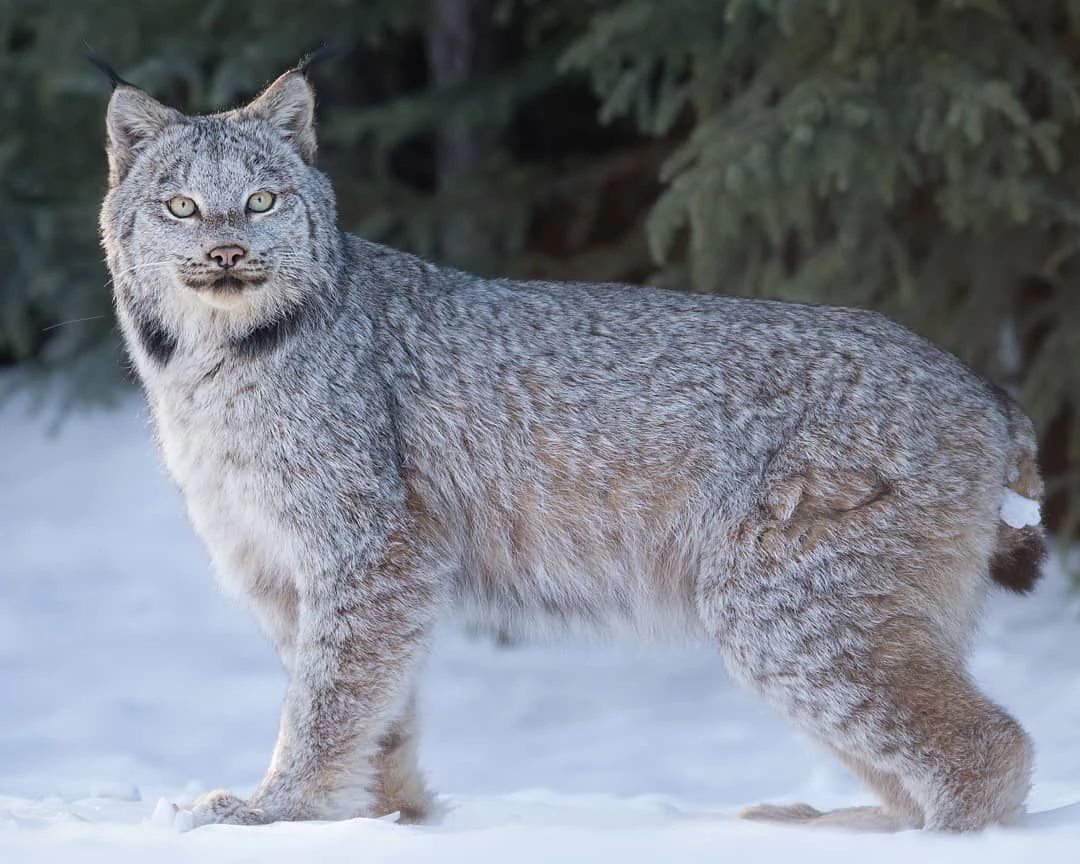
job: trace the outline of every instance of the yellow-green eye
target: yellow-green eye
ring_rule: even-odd
[[[258,191],[250,196],[247,201],[247,209],[252,212],[259,213],[265,212],[273,206],[276,197],[269,191]]]
[[[197,210],[197,206],[191,198],[181,195],[177,195],[167,201],[166,205],[172,215],[178,218],[186,218],[192,216]]]

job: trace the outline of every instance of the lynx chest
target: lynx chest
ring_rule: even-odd
[[[181,489],[193,527],[208,548],[217,571],[227,590],[244,595],[263,585],[291,580],[299,565],[295,552],[300,545],[293,520],[288,517],[293,507],[289,470],[291,446],[303,432],[292,427],[288,413],[273,410],[275,406],[257,398],[255,383],[240,381],[209,387],[171,387],[151,390],[151,404],[162,454],[169,473]]]

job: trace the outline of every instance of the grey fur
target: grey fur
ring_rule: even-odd
[[[735,674],[856,770],[884,799],[884,807],[823,815],[809,807],[759,808],[747,816],[862,827],[972,829],[1013,817],[1023,806],[1031,765],[1030,743],[1016,722],[974,689],[962,661],[999,551],[1033,580],[1037,557],[1009,552],[1043,542],[1040,528],[1014,531],[998,520],[1003,486],[1040,501],[1032,425],[1009,400],[945,352],[874,312],[678,293],[616,285],[573,285],[480,279],[338,232],[330,182],[314,167],[313,93],[301,73],[283,75],[253,106],[209,117],[185,117],[126,84],[116,87],[109,110],[111,184],[100,216],[119,318],[148,397],[164,459],[226,586],[248,599],[291,675],[278,740],[267,776],[249,802],[219,791],[192,804],[195,823],[346,817],[400,810],[413,820],[430,813],[430,799],[415,766],[414,687],[433,626],[454,604],[509,631],[560,632],[569,625],[650,636],[677,634],[712,641]],[[249,249],[237,273],[252,284],[215,289],[208,249],[224,242]],[[277,193],[277,205],[264,215],[244,212],[246,196],[262,188]],[[163,203],[177,193],[197,200],[200,216],[176,220]]]

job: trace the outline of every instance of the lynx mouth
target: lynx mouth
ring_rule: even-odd
[[[264,276],[242,277],[230,274],[225,274],[212,279],[186,282],[194,291],[227,294],[240,293],[250,288],[255,288],[264,284],[268,279]]]

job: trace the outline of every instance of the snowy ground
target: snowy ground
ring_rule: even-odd
[[[1032,599],[995,595],[972,667],[985,688],[1023,721],[1038,743],[1039,761],[1025,824],[962,839],[913,832],[892,836],[864,836],[739,822],[732,813],[754,802],[805,800],[822,807],[869,803],[869,797],[846,772],[727,679],[718,659],[707,649],[603,647],[577,644],[501,649],[448,630],[427,669],[422,760],[450,812],[440,826],[408,828],[373,819],[246,828],[218,826],[182,833],[152,817],[159,798],[183,802],[204,789],[225,786],[246,794],[258,780],[271,748],[284,681],[274,655],[243,609],[218,593],[205,556],[185,521],[180,500],[158,464],[141,403],[131,399],[117,412],[74,418],[52,439],[41,421],[9,403],[0,413],[0,861],[225,861],[237,859],[347,861],[770,861],[905,861],[1080,861],[1080,602],[1069,596],[1059,567],[1054,567]]]

